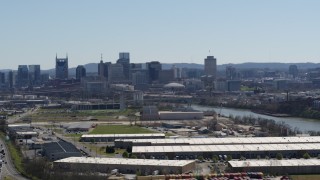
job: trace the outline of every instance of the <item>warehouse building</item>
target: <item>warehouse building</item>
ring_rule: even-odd
[[[161,111],[160,110],[159,115],[160,120],[188,120],[203,119],[203,112],[196,112],[198,111],[190,112],[177,112],[165,111]]]
[[[195,161],[189,160],[165,160],[143,159],[135,159],[113,158],[104,158],[82,157],[72,157],[63,159],[54,162],[53,167],[61,171],[84,172],[91,170],[95,172],[105,173],[109,173],[117,168],[118,173],[129,174],[133,174],[139,171],[143,174],[151,174],[155,171],[157,171],[161,174],[180,174],[186,172],[191,171],[195,169]]]
[[[301,158],[306,151],[311,157],[317,157],[320,153],[320,143],[298,143],[296,144],[249,144],[227,145],[200,145],[178,146],[133,146],[132,153],[138,156],[147,158],[166,159],[194,159],[200,156],[207,158],[212,158],[213,155],[221,156],[226,157],[224,156],[230,155],[234,159],[239,159],[244,156],[246,159],[263,158],[268,157],[275,158],[277,153],[281,153],[283,157],[292,158]]]
[[[164,139],[119,139],[115,140],[115,146],[118,148],[125,148],[135,146],[162,146],[185,145],[225,145],[248,144],[283,144],[306,143],[320,143],[320,136],[312,136],[310,137],[248,137],[244,138],[240,137],[234,138],[186,138]]]
[[[158,134],[88,134],[82,135],[80,141],[85,142],[93,142],[91,141],[98,142],[112,142],[116,139],[163,139],[165,138],[165,134],[161,133],[156,133]]]
[[[82,155],[80,151],[72,144],[64,141],[57,141],[59,142],[55,142],[47,143],[43,144],[43,156],[45,156],[48,160],[52,161],[61,159],[69,157],[81,157]]]
[[[247,171],[252,172],[262,172],[266,174],[278,175],[289,174],[319,174],[320,172],[320,159],[291,159],[287,160],[257,160],[235,161],[230,161],[228,162],[228,166],[230,167],[232,172],[243,172]]]

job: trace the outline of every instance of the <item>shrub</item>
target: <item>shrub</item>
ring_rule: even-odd
[[[277,153],[276,155],[276,159],[280,160],[283,159],[283,155],[281,153]]]

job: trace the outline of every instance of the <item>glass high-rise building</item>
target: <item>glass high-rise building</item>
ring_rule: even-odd
[[[148,72],[148,78],[151,83],[154,81],[160,80],[159,79],[159,73],[162,69],[162,66],[160,62],[156,61],[151,61],[153,62],[147,62],[146,65]]]
[[[119,59],[117,60],[117,64],[121,64],[123,68],[124,79],[125,78],[127,80],[131,79],[131,75],[130,62],[130,54],[127,52],[120,52],[119,55]]]
[[[56,79],[68,79],[68,56],[65,57],[67,58],[57,58],[57,55],[56,58],[56,69],[55,67],[56,73]]]
[[[86,70],[84,66],[80,65],[78,65],[76,69],[76,79],[81,80],[82,77],[86,77]]]
[[[19,65],[18,68],[16,83],[17,86],[19,87],[28,86],[29,82],[29,73],[28,66],[26,65]]]
[[[31,83],[32,84],[39,85],[41,82],[41,74],[40,65],[29,65],[29,80]]]

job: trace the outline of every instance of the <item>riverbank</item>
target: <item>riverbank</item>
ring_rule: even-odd
[[[250,110],[255,113],[269,116],[276,117],[294,117],[294,116],[287,114],[273,113],[268,112],[261,110]]]
[[[260,117],[266,119],[271,119],[275,121],[275,122],[284,123],[288,124],[290,126],[294,129],[307,133],[310,131],[320,132],[320,121],[318,120],[311,119],[298,117],[277,117],[268,115],[260,114],[253,112],[249,109],[242,109],[225,107],[213,106],[208,106],[193,104],[192,107],[193,109],[201,111],[210,111],[214,110],[215,112],[219,113],[224,116],[229,117],[230,115],[236,117],[234,116],[238,116],[242,117],[245,116],[249,117],[251,116],[256,117]]]

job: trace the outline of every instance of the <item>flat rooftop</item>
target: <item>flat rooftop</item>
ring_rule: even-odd
[[[120,139],[122,138],[131,137],[157,137],[161,136],[165,137],[165,134],[163,133],[157,133],[155,134],[86,134],[81,136],[81,138],[95,138],[93,137],[98,138],[112,138],[112,137]]]
[[[224,145],[198,145],[176,146],[133,146],[132,149],[132,153],[167,153],[172,152],[177,153],[182,152],[180,153],[189,152],[242,152],[265,151],[286,151],[309,150],[320,150],[320,143],[299,143],[295,144],[258,144]]]
[[[282,144],[303,143],[320,143],[320,136],[312,136],[310,137],[252,137],[240,138],[242,137],[236,138],[186,138],[164,139],[117,139],[116,141],[130,142],[137,143],[151,143],[151,145],[168,144],[184,144],[197,145],[224,144]]]
[[[275,167],[282,166],[280,167],[305,166],[320,166],[320,159],[292,159],[288,160],[255,160],[237,161],[229,161],[229,164],[233,167]]]
[[[135,159],[115,158],[105,158],[85,157],[70,157],[68,158],[67,158],[55,161],[55,163],[72,163],[97,164],[116,165],[139,165],[158,166],[165,166],[178,167],[182,167],[189,164],[195,162],[192,160],[164,160],[144,159]]]

